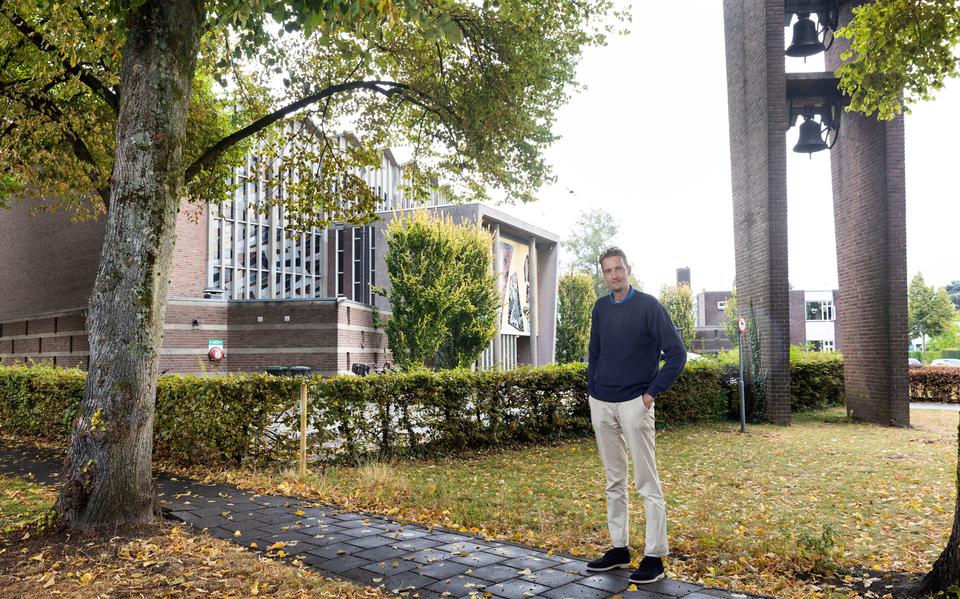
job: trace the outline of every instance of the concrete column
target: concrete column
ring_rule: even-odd
[[[494,364],[496,369],[501,369],[503,364],[501,327],[502,323],[502,303],[504,299],[500,292],[500,281],[502,274],[502,267],[499,250],[500,246],[500,226],[497,222],[493,227],[493,267],[497,288],[497,295],[501,303],[497,313],[496,324],[496,334],[493,340],[493,356]]]
[[[535,366],[539,366],[538,355],[538,351],[539,309],[538,286],[537,249],[536,238],[531,237],[529,244],[529,273],[530,287],[529,291],[530,299],[530,333],[531,363]]]
[[[761,371],[765,380],[767,419],[778,424],[790,424],[789,361],[789,296],[787,246],[786,147],[784,135],[787,127],[784,52],[784,0],[724,0],[724,17],[736,265],[738,304],[741,315],[756,322],[760,336]],[[748,380],[754,390],[756,381]]]
[[[904,125],[902,116],[882,123],[876,117],[844,112],[838,142],[831,152],[839,289],[838,313],[839,338],[844,356],[844,373],[847,411],[850,418],[884,425],[909,426],[909,395],[907,309]],[[838,39],[826,56],[827,69],[834,70],[840,63],[840,54],[849,48],[849,40]],[[854,2],[841,8],[840,27],[852,19],[852,6],[865,2]]]

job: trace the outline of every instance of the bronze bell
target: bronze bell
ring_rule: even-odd
[[[824,44],[820,41],[815,23],[810,18],[808,13],[799,13],[798,20],[794,25],[792,42],[785,51],[786,55],[792,57],[805,57],[817,54],[826,50]]]
[[[805,116],[804,121],[800,126],[798,143],[793,148],[793,152],[811,154],[828,148],[827,144],[822,137],[821,130],[821,125],[810,117]]]

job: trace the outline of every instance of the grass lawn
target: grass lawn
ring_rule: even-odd
[[[49,510],[56,498],[56,493],[52,488],[12,478],[0,477],[0,534],[5,535],[21,528],[41,518],[43,514]]]
[[[954,514],[958,414],[951,412],[913,410],[911,430],[847,423],[842,408],[797,415],[790,427],[752,426],[741,436],[734,424],[701,425],[658,432],[658,462],[668,507],[668,526],[673,557],[668,564],[668,575],[720,587],[791,597],[847,596],[827,587],[822,577],[855,580],[883,597],[887,571],[923,573],[944,548]],[[347,507],[526,543],[583,556],[593,556],[608,546],[602,472],[592,438],[546,446],[473,453],[430,460],[331,468],[300,481],[287,473],[194,471],[190,474],[265,492],[295,494]],[[632,540],[642,545],[643,529],[639,496],[633,495]]]
[[[70,535],[52,530],[42,531],[34,525],[52,505],[56,495],[50,488],[0,476],[0,597],[46,597],[55,596],[85,599],[104,597],[316,597],[332,599],[378,599],[388,596],[377,590],[326,578],[306,569],[258,556],[232,543],[194,534],[187,528],[165,524],[148,529],[101,535],[86,534]]]

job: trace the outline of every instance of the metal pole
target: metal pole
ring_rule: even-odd
[[[740,432],[744,433],[746,429],[745,410],[745,388],[744,379],[743,356],[743,340],[744,336],[743,332],[740,332],[739,338],[740,340],[739,345],[739,403],[740,425]]]
[[[300,443],[299,466],[299,474],[301,478],[306,476],[307,442],[307,406],[308,388],[306,382],[300,384]]]

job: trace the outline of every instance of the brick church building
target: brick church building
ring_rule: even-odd
[[[254,209],[268,191],[238,170],[239,186],[233,198],[218,205],[197,206],[183,202],[177,225],[177,238],[171,272],[160,371],[179,373],[217,373],[262,370],[268,365],[304,365],[323,375],[350,372],[355,363],[382,365],[390,357],[385,333],[374,326],[374,310],[388,317],[390,305],[371,291],[373,286],[390,287],[384,260],[386,223],[410,210],[424,208],[450,216],[459,222],[479,222],[495,236],[490,256],[503,302],[498,336],[478,362],[479,368],[553,362],[555,343],[558,236],[483,204],[450,205],[438,192],[424,206],[416,206],[402,194],[403,169],[389,150],[384,150],[380,169],[366,169],[363,177],[382,199],[377,221],[363,227],[343,224],[307,231],[291,230],[276,206],[268,216]],[[33,361],[86,369],[89,353],[85,324],[86,305],[94,280],[104,233],[104,219],[73,223],[65,213],[31,212],[36,205],[23,201],[0,211],[0,364]],[[214,346],[223,349],[224,357],[218,364],[207,357]],[[359,143],[353,136],[345,135],[347,143]]]

